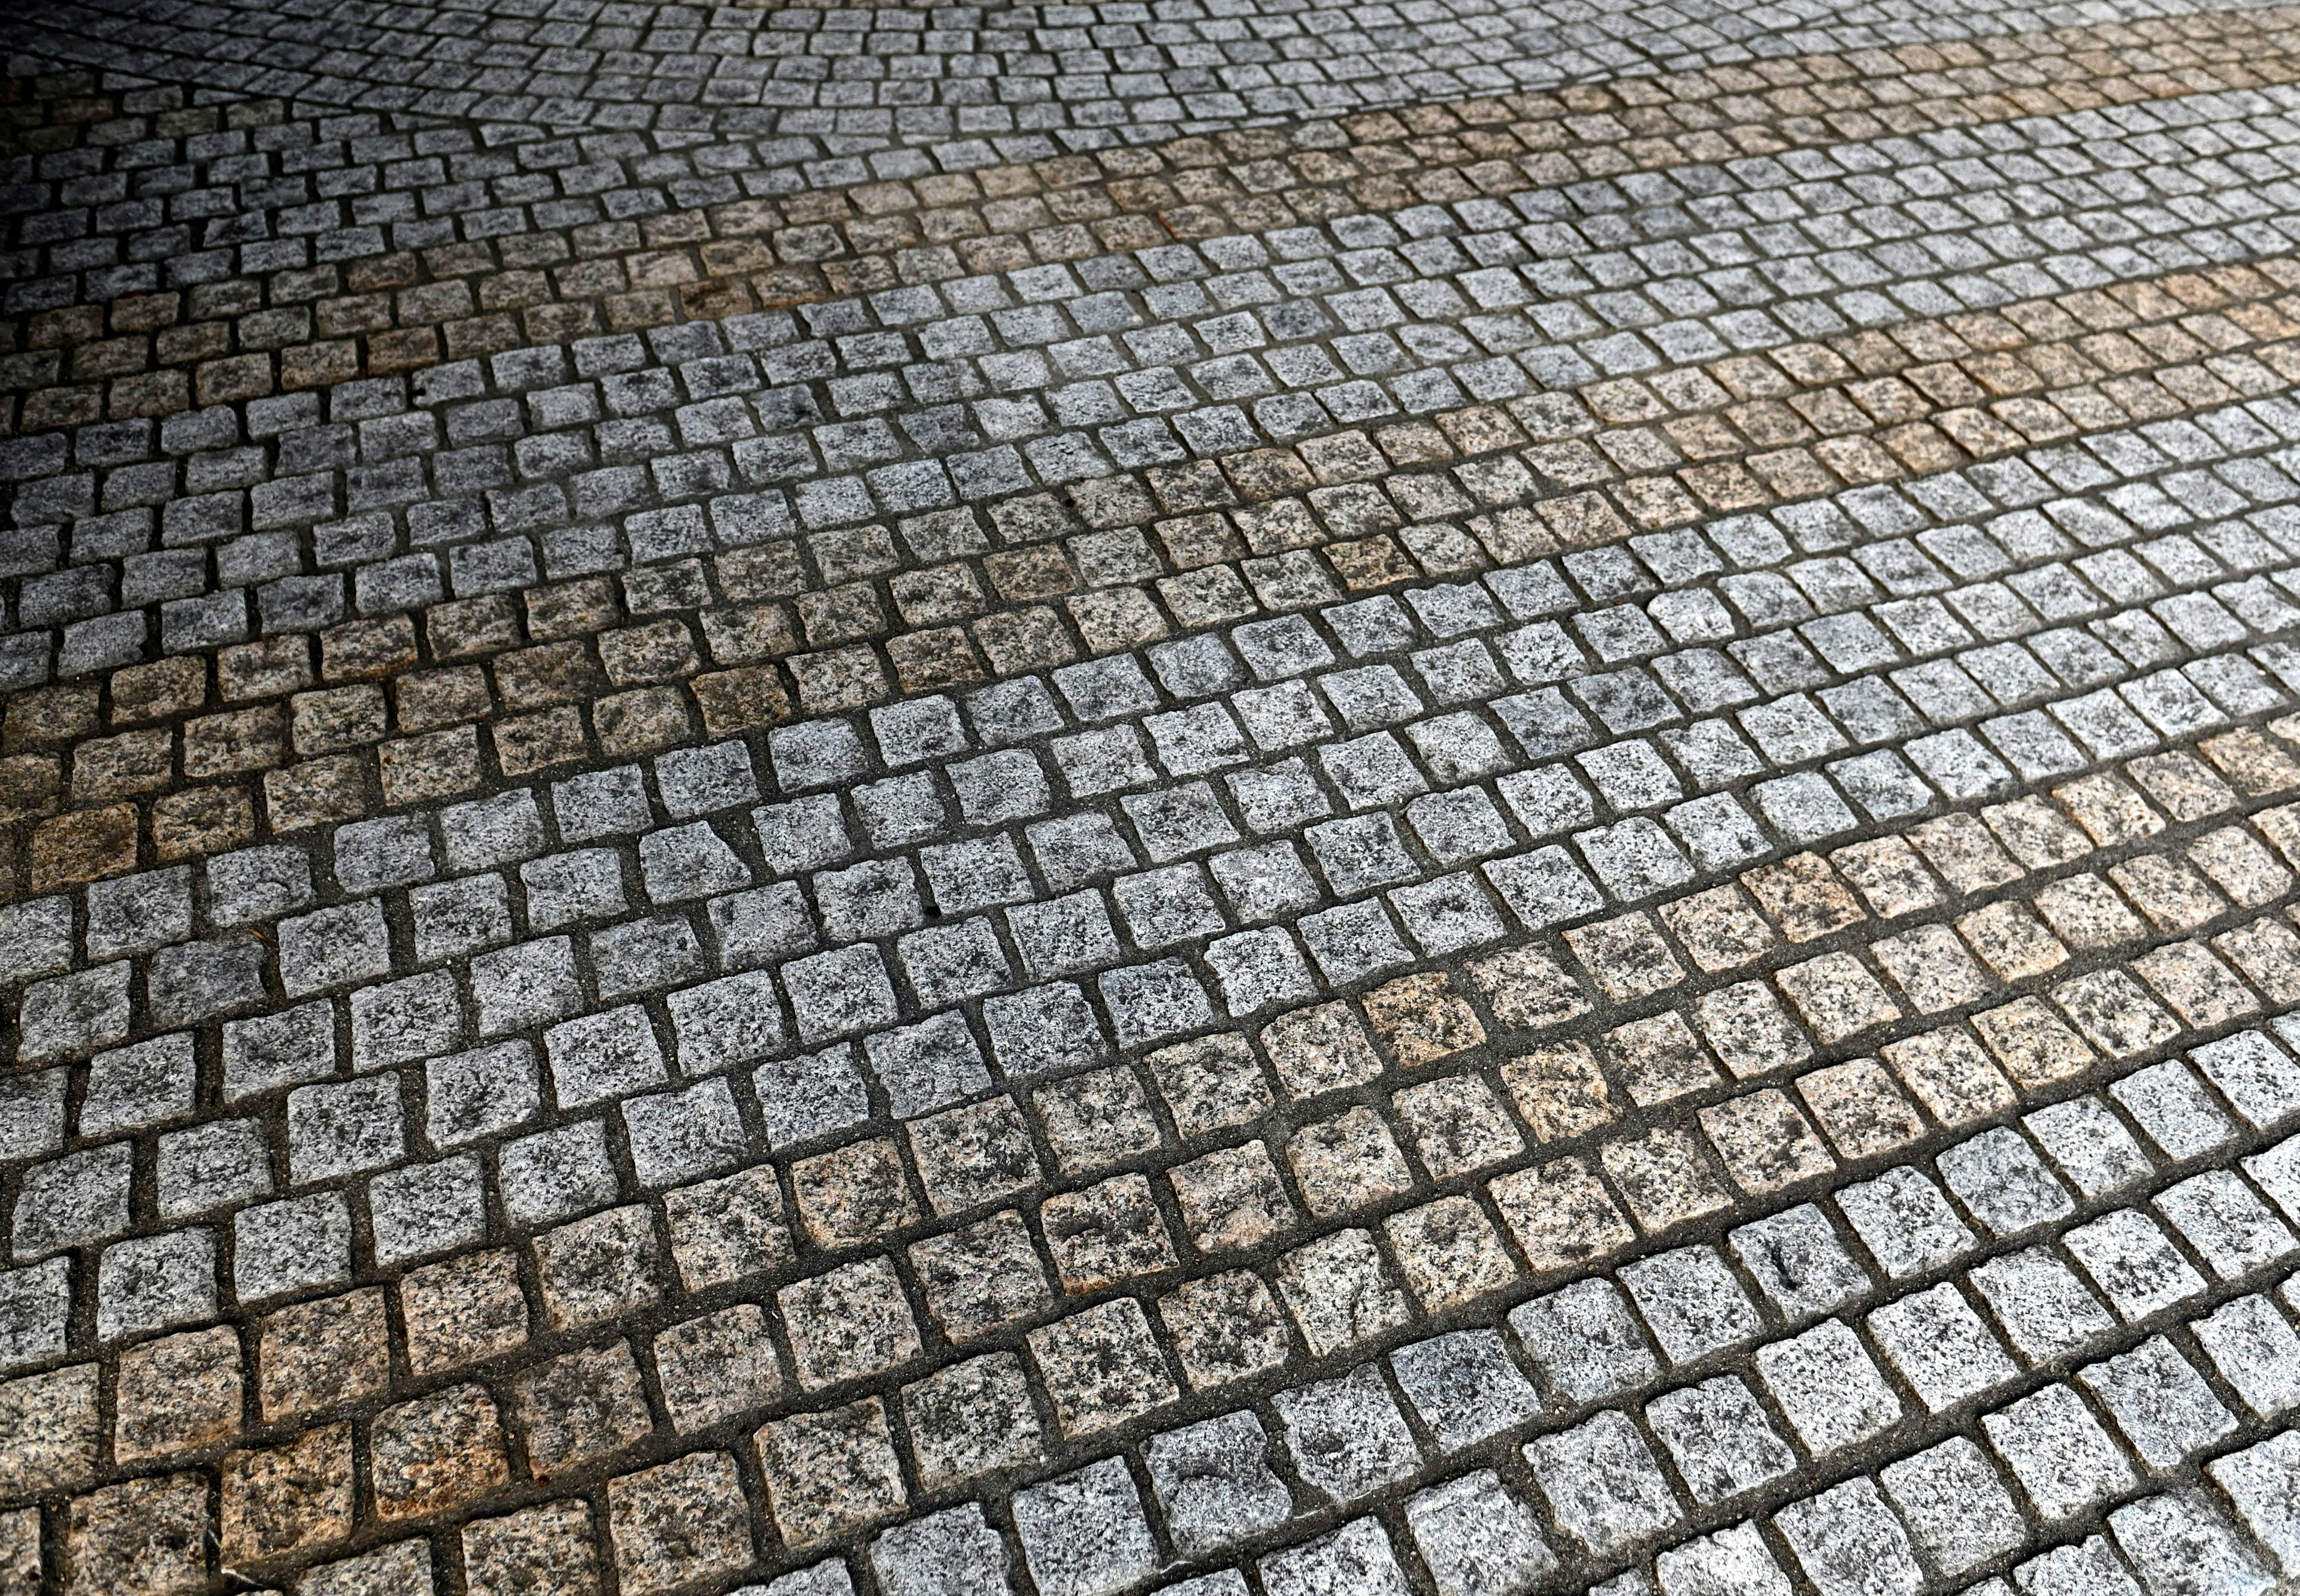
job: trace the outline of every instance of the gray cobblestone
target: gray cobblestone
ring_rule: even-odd
[[[1981,1419],[1984,1431],[2038,1514],[2048,1520],[2063,1519],[2134,1482],[2132,1467],[2075,1393],[2065,1386],[2052,1386]]]
[[[2300,1209],[2290,1059],[2296,575],[2283,290],[2292,220],[2286,58],[2216,13],[2088,12],[1129,10],[157,14],[94,0],[19,21],[0,270],[12,333],[1,539],[0,974],[16,1072],[0,1093],[0,1368],[100,1388],[115,1434],[70,1484],[19,1491],[0,1445],[0,1542],[42,1579],[184,1589],[231,1570],[313,1589],[688,1588],[1093,1595],[1165,1576],[1204,1596],[1396,1592],[1635,1592],[2251,1590],[2293,1573],[2289,1264]],[[151,1419],[129,1370],[184,1332],[232,1345],[229,1389],[180,1380]],[[396,1475],[441,1376],[471,1426]],[[112,1573],[121,1521],[196,1573]],[[199,406],[136,414],[146,363],[193,382]],[[1605,78],[1552,113],[1501,96]],[[204,327],[241,344],[162,356]]]

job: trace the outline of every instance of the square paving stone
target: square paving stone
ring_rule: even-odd
[[[1054,1300],[1043,1264],[1019,1216],[1010,1210],[911,1246],[910,1258],[922,1286],[929,1313],[944,1334],[954,1342],[971,1340],[1046,1308]]]
[[[802,1548],[901,1510],[908,1500],[880,1399],[871,1397],[826,1412],[793,1415],[764,1425],[753,1438],[774,1523],[788,1544]]]
[[[1610,1558],[1669,1529],[1679,1521],[1683,1512],[1641,1436],[1627,1418],[1619,1413],[1604,1412],[1571,1429],[1530,1442],[1524,1450],[1526,1460],[1559,1528],[1585,1555]]]
[[[1144,1455],[1154,1492],[1177,1550],[1187,1556],[1204,1555],[1237,1542],[1283,1521],[1293,1510],[1292,1494],[1268,1465],[1268,1438],[1254,1412],[1240,1409],[1154,1435],[1144,1443]]]
[[[881,1372],[919,1356],[920,1342],[909,1305],[891,1261],[880,1257],[863,1259],[784,1288],[777,1293],[800,1384],[812,1390]]]
[[[1098,1434],[1175,1401],[1179,1394],[1138,1301],[1121,1298],[1031,1332],[1027,1339],[1033,1359],[1066,1436],[1079,1437]]]
[[[1196,1391],[1218,1387],[1283,1365],[1292,1350],[1286,1320],[1269,1288],[1259,1276],[1242,1269],[1184,1283],[1160,1300],[1158,1312],[1188,1384]]]
[[[1036,1461],[1045,1450],[1029,1387],[1020,1361],[1011,1353],[993,1353],[942,1369],[903,1390],[903,1409],[912,1451],[921,1484],[930,1489],[969,1481],[986,1474]]]
[[[1155,1568],[1158,1556],[1136,1486],[1123,1459],[1111,1459],[1018,1493],[1014,1502],[1015,1523],[1033,1582],[1046,1596],[1087,1596],[1128,1584]]]
[[[1794,1470],[1796,1455],[1779,1437],[1740,1378],[1724,1375],[1656,1398],[1646,1409],[1647,1421],[1668,1451],[1696,1499],[1705,1505],[1731,1498]]]
[[[1982,1427],[1991,1447],[2009,1468],[2038,1514],[2048,1521],[2065,1518],[2104,1499],[2129,1488],[2138,1479],[2131,1466],[2071,1388],[2054,1384],[1982,1418]]]

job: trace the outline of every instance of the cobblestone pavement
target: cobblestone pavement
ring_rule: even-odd
[[[2251,1596],[2300,1583],[2300,7],[1954,4],[1154,4],[820,11],[499,0],[31,0],[0,30],[0,1596]]]

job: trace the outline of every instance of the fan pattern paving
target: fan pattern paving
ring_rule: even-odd
[[[44,0],[0,33],[0,1594],[362,1596],[2267,1596],[2300,1571],[2300,8],[2157,4],[1325,5],[1251,0],[938,9]]]

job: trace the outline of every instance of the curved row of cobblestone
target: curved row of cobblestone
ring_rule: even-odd
[[[1608,12],[1285,9],[807,12],[87,5],[0,25],[22,71],[98,50],[102,74],[29,84],[11,121],[0,470],[0,1592],[171,1596],[260,1586],[304,1596],[1512,1596],[1560,1587],[1617,1596],[2261,1596],[2300,1578],[2300,637],[2288,12]],[[1312,121],[1312,91],[1397,112]]]

